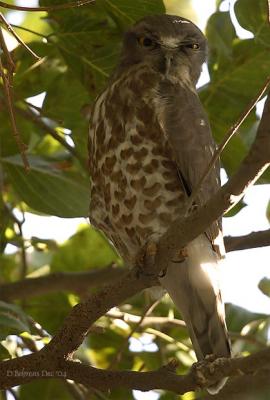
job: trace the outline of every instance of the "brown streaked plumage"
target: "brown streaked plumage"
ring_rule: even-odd
[[[125,36],[120,62],[107,87],[96,100],[92,114],[89,135],[89,155],[92,180],[92,196],[90,210],[91,222],[111,239],[124,259],[131,265],[144,245],[151,241],[156,241],[179,215],[184,215],[188,197],[199,181],[215,149],[207,117],[198,97],[195,86],[200,74],[202,65],[206,57],[206,41],[202,33],[192,22],[180,17],[165,15],[147,17],[135,24]],[[230,350],[225,321],[224,309],[220,293],[217,274],[218,259],[223,252],[223,241],[221,231],[221,221],[216,221],[206,231],[187,246],[181,254],[187,254],[186,258],[176,256],[174,260],[169,260],[166,275],[160,281],[180,311],[187,324],[192,342],[198,359],[202,359],[208,354],[230,357]],[[220,188],[219,169],[218,163],[212,170],[195,200],[197,205],[202,205]],[[224,382],[219,382],[208,390],[214,394],[223,386]]]

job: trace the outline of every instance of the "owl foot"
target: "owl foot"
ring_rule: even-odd
[[[224,378],[224,373],[223,371],[224,367],[227,363],[227,358],[221,357],[223,358],[218,358],[214,354],[210,355],[207,355],[204,360],[198,362],[193,364],[192,369],[193,370],[197,386],[201,388],[206,388],[211,393],[217,393],[224,385],[227,379],[228,378]],[[216,373],[220,370],[220,374]]]
[[[174,256],[172,260],[170,260],[174,263],[180,263],[184,262],[187,257],[188,257],[188,253],[187,248],[183,248],[183,249],[177,251]]]
[[[157,244],[154,242],[148,242],[141,250],[138,254],[136,258],[136,264],[138,268],[139,273],[140,273],[147,276],[154,276],[155,274],[154,272],[150,272],[152,271],[155,264],[155,259],[157,252]]]
[[[179,361],[175,358],[174,358],[170,360],[168,364],[165,365],[161,368],[164,368],[169,371],[175,373],[177,368],[178,368],[179,364]]]

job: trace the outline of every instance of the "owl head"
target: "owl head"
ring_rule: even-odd
[[[135,64],[143,63],[163,74],[170,78],[174,78],[181,79],[181,74],[189,74],[189,78],[195,85],[200,75],[202,65],[206,58],[206,51],[207,47],[206,40],[203,34],[197,26],[187,19],[178,16],[168,15],[156,15],[146,17],[139,21],[126,33],[124,38],[120,66],[121,69],[129,67]]]

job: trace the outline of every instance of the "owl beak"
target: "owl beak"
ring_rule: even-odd
[[[169,74],[171,66],[173,60],[173,56],[172,52],[166,52],[165,57],[165,75],[167,76]]]

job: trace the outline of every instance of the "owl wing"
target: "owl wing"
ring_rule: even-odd
[[[188,195],[196,188],[202,175],[208,166],[215,151],[216,145],[212,136],[208,118],[203,108],[196,91],[191,87],[168,83],[166,81],[161,84],[160,92],[165,104],[163,112],[163,128],[173,150],[180,177],[186,190]],[[196,205],[203,205],[220,187],[220,166],[218,161],[211,170],[195,200]],[[224,255],[224,247],[221,235],[222,229],[221,220],[218,220],[209,227],[206,232],[213,245],[217,246],[218,254]]]
[[[207,354],[213,354],[218,357],[230,357],[230,344],[228,338],[225,319],[225,313],[219,286],[217,253],[223,253],[223,240],[221,232],[221,222],[216,220],[206,231],[206,236],[202,233],[187,245],[187,257],[185,261],[177,265],[169,262],[165,277],[160,279],[161,283],[167,290],[174,303],[179,309],[187,325],[197,358],[201,361]],[[180,176],[188,195],[196,187],[202,175],[209,164],[214,151],[215,147],[207,117],[203,109],[196,92],[191,88],[177,84],[165,83],[160,87],[164,106],[162,118],[163,128],[174,153],[175,159]],[[203,204],[220,188],[219,169],[218,163],[211,171],[195,201],[199,205]],[[212,394],[217,393],[227,380],[223,379],[207,390]]]

